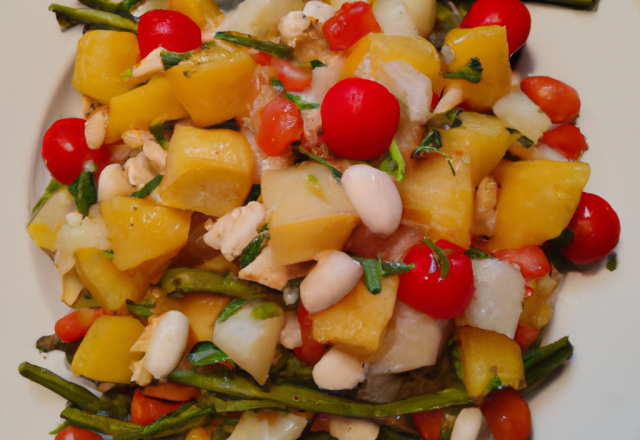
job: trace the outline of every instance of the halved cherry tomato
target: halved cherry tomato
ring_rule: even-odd
[[[514,341],[524,350],[528,350],[531,344],[535,342],[540,332],[540,329],[534,326],[525,326],[518,324],[516,330],[514,337]]]
[[[334,16],[325,22],[322,28],[323,34],[331,50],[347,50],[361,38],[370,33],[380,33],[382,30],[373,13],[371,6],[367,3],[362,1],[344,3]]]
[[[445,409],[437,409],[439,410],[434,410],[417,413],[413,413],[412,416],[419,434],[423,440],[439,440],[441,433],[443,419],[446,411]]]
[[[484,398],[480,408],[487,421],[490,430],[495,440],[527,440],[531,430],[531,420],[529,406],[522,396],[515,390],[511,388],[504,388],[492,392]]]
[[[266,154],[271,156],[282,154],[290,144],[301,139],[304,132],[303,121],[297,106],[289,100],[285,98],[280,98],[266,105],[261,114],[261,123],[259,133],[256,139],[257,144]]]
[[[579,159],[582,152],[588,149],[585,137],[576,126],[569,124],[563,124],[544,133],[541,139],[541,141],[559,152],[568,159],[573,160]]]
[[[321,115],[323,124],[324,138],[331,151],[347,159],[356,160],[367,160],[378,156],[387,151],[397,130],[400,116],[400,107],[396,98],[383,86],[377,82],[361,78],[347,78],[337,83],[329,90],[324,99],[321,108]]]
[[[519,0],[479,0],[473,3],[467,14],[461,23],[459,28],[473,28],[481,26],[498,25],[506,27],[509,52],[510,56],[525,43],[529,35],[531,28],[531,16],[526,6]]]
[[[73,426],[68,426],[57,434],[54,440],[102,440],[103,437],[95,432]]]
[[[440,99],[440,97],[437,93],[433,92],[432,93],[432,99],[431,108],[432,110],[436,108],[438,103]]]
[[[138,25],[138,43],[141,57],[145,58],[150,52],[159,47],[176,52],[186,52],[202,46],[201,31],[198,25],[190,18],[180,12],[160,9],[156,9],[144,13],[140,18]]]
[[[137,389],[134,394],[131,406],[131,422],[142,426],[150,424],[158,418],[176,410],[183,404],[179,403],[167,402],[161,400],[145,397],[139,389]]]
[[[610,204],[600,197],[594,194],[583,192],[578,206],[567,228],[575,234],[571,243],[566,246],[561,251],[569,260],[577,264],[588,264],[593,263],[607,256],[615,247],[619,241],[620,231],[620,222],[617,214]]]
[[[200,396],[201,392],[199,388],[168,381],[152,385],[146,386],[142,392],[144,396],[159,399],[177,402],[184,402],[193,398],[197,398]]]
[[[563,123],[572,120],[578,116],[581,106],[581,102],[577,91],[568,85],[562,82],[547,76],[534,76],[525,78],[521,81],[521,89],[527,96],[547,114],[553,123]]]
[[[271,64],[272,56],[264,52],[259,51],[261,52],[253,53],[249,54],[255,62],[263,66],[268,66]]]
[[[550,264],[545,254],[539,246],[532,245],[528,245],[518,249],[507,249],[495,251],[494,254],[497,258],[510,264],[517,264],[523,276],[533,278],[537,278],[543,276],[551,270]]]
[[[85,336],[89,328],[98,317],[107,314],[114,314],[104,309],[100,308],[95,310],[88,308],[81,308],[83,309],[76,310],[59,319],[54,326],[54,330],[59,339],[63,342],[68,343],[73,342]]]
[[[313,322],[309,316],[309,312],[304,307],[301,302],[298,307],[297,314],[301,330],[302,342],[302,346],[294,349],[294,354],[306,363],[311,366],[315,365],[322,357],[325,350],[325,346],[313,339]]]
[[[276,69],[277,77],[288,91],[301,91],[307,88],[311,85],[312,77],[312,69],[304,69],[294,66],[292,62],[275,57],[272,57],[271,61],[271,65]]]
[[[441,271],[437,263],[436,258],[427,244],[418,244],[412,247],[403,259],[406,264],[413,264],[416,266],[408,272],[399,275],[398,298],[419,312],[425,313],[435,319],[451,319],[463,313],[473,298],[475,290],[472,266],[470,258],[463,254],[462,249],[444,240],[440,240],[435,244],[443,249],[447,254],[450,264],[449,271],[445,279],[441,279]]]
[[[85,120],[78,118],[67,118],[56,121],[47,131],[44,136],[41,153],[47,167],[54,178],[64,185],[69,185],[80,175],[84,168],[86,162],[93,160],[98,169],[96,176],[108,163],[110,152],[108,148],[104,146],[96,150],[90,150],[87,145],[85,135]]]

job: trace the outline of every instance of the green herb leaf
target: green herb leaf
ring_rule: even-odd
[[[161,182],[163,177],[162,175],[158,175],[150,181],[139,190],[130,194],[130,197],[140,198],[144,198],[148,196],[158,187]]]
[[[120,75],[121,80],[125,81],[129,79],[132,76],[133,70],[134,69],[130,68],[126,70]]]
[[[50,435],[56,435],[70,425],[69,423],[65,421],[59,426],[55,429],[48,434]]]
[[[533,146],[534,144],[534,142],[532,140],[525,136],[522,136],[517,139],[517,142],[521,144],[524,148],[529,148]]]
[[[494,391],[499,389],[502,388],[503,384],[499,376],[496,373],[496,375],[488,385],[489,391]]]
[[[606,265],[606,268],[610,271],[614,271],[617,267],[617,255],[614,255],[610,257]]]
[[[146,319],[150,317],[154,314],[148,307],[155,307],[155,304],[151,305],[138,304],[130,300],[126,300],[126,305],[129,312],[141,318]]]
[[[496,258],[478,248],[471,248],[465,251],[464,250],[464,255],[468,256],[471,260],[478,259]]]
[[[114,251],[112,250],[107,250],[103,251],[103,256],[108,259],[113,260],[114,256]]]
[[[217,40],[222,40],[247,47],[253,48],[279,58],[287,60],[293,60],[293,48],[287,45],[264,41],[250,35],[236,32],[217,32],[214,38]]]
[[[258,306],[252,310],[251,315],[254,319],[259,320],[264,320],[279,316],[282,312],[281,308],[277,304],[270,302]]]
[[[462,121],[459,116],[463,111],[462,109],[458,108],[454,108],[444,113],[435,115],[430,119],[428,123],[428,127],[432,128],[441,129],[451,129],[456,128],[462,125]]]
[[[177,65],[182,61],[189,59],[193,55],[193,51],[183,52],[181,53],[165,50],[160,51],[160,56],[163,63],[165,69],[167,70]]]
[[[447,345],[449,357],[452,364],[457,377],[462,383],[464,376],[462,364],[462,357],[461,348],[458,342],[457,338],[453,337],[448,340]]]
[[[445,159],[450,167],[451,171],[454,176],[456,175],[455,170],[452,164],[450,156],[448,154],[441,151],[442,145],[441,135],[437,129],[429,128],[425,137],[418,147],[414,151],[411,156],[411,157],[415,159],[420,158],[423,154],[432,153],[432,152],[441,154]]]
[[[270,238],[270,233],[261,233],[254,238],[243,250],[239,258],[239,267],[243,268],[249,265],[255,260],[262,250],[267,244],[267,242]]]
[[[457,71],[455,72],[447,72],[441,71],[440,74],[442,77],[450,79],[460,79],[465,80],[472,83],[479,83],[482,78],[482,73],[483,69],[481,64],[479,58],[475,57],[469,61],[469,63]]]
[[[300,96],[286,92],[285,91],[284,97],[294,103],[300,111],[305,110],[320,108],[320,104],[308,102],[302,99]]]
[[[307,177],[310,182],[315,184],[316,182],[317,184],[317,179],[314,175],[310,174]]]
[[[434,254],[437,263],[440,269],[441,275],[440,275],[443,280],[447,277],[450,267],[450,262],[448,257],[446,253],[429,238],[425,237],[423,242],[430,248]]]
[[[406,165],[398,146],[395,140],[393,140],[390,146],[389,150],[389,154],[380,165],[379,169],[384,172],[395,178],[396,182],[402,182],[404,179]]]
[[[216,322],[220,323],[225,321],[236,312],[246,304],[250,300],[243,298],[236,298],[224,307],[224,308],[220,313],[216,321]]]
[[[363,266],[365,278],[365,283],[371,294],[378,294],[381,290],[381,279],[388,276],[405,273],[413,268],[414,264],[408,265],[402,262],[390,262],[382,260],[381,255],[376,259],[367,258],[351,255],[352,258],[357,261]]]
[[[562,272],[566,272],[567,270],[578,269],[577,266],[562,254],[561,250],[574,240],[574,234],[570,229],[565,229],[559,236],[544,243],[542,248],[549,262],[557,269]]]
[[[68,187],[69,191],[74,198],[77,209],[84,217],[88,216],[90,206],[97,201],[97,188],[94,177],[94,172],[83,170],[79,177],[74,180]]]
[[[521,160],[520,157],[517,156],[512,154],[511,152],[507,151],[502,159],[507,160],[514,162],[520,161]]]
[[[225,362],[234,363],[223,351],[210,341],[204,341],[202,342],[198,342],[192,349],[188,355],[189,362],[194,366],[202,366]]]
[[[275,78],[274,77],[271,81],[272,87],[277,91],[275,92],[281,93],[285,91],[285,89],[283,83],[279,79]]]
[[[307,151],[304,147],[300,146],[298,151],[302,154],[310,158],[315,161],[320,163],[326,166],[331,170],[332,174],[336,180],[341,179],[343,174],[338,170],[322,158],[312,153]]]
[[[153,135],[157,143],[166,151],[169,147],[169,143],[165,135],[165,131],[167,130],[167,126],[163,123],[159,123],[157,124],[151,125],[150,130],[151,134]]]
[[[413,263],[408,265],[403,262],[391,262],[382,260],[380,255],[377,259],[381,269],[382,278],[383,277],[405,273],[409,271],[415,267]]]
[[[44,193],[35,205],[32,210],[29,222],[31,222],[36,215],[46,202],[52,195],[54,193],[65,186],[59,182],[53,177],[50,182],[46,188]]]
[[[319,60],[315,59],[317,60],[313,60],[310,62],[312,69],[312,70],[321,67],[326,67],[326,64],[325,64]]]
[[[243,206],[245,206],[249,203],[253,201],[257,201],[260,196],[261,192],[261,185],[259,184],[253,184],[249,193],[247,197],[243,203]]]

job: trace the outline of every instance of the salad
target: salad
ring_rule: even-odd
[[[75,375],[89,379],[86,389],[33,364],[21,364],[20,374],[62,395],[70,402],[56,436],[60,439],[116,438],[137,440],[184,433],[189,439],[401,438],[477,438],[484,422],[495,439],[528,438],[532,419],[521,393],[538,383],[573,353],[568,337],[540,348],[538,335],[551,318],[561,273],[605,259],[617,245],[620,229],[616,212],[599,196],[583,192],[590,169],[579,157],[588,145],[573,122],[581,110],[579,96],[569,85],[549,77],[520,78],[511,71],[510,57],[525,43],[530,25],[529,13],[519,0],[477,1],[469,11],[387,1],[335,4],[247,0],[231,13],[222,13],[213,1],[170,1],[168,10],[151,10],[136,19],[130,12],[136,2],[87,1],[94,11],[51,6],[62,26],[85,24],[87,31],[79,42],[72,85],[83,95],[83,117],[58,120],[44,135],[42,155],[53,178],[27,227],[36,244],[51,254],[63,281],[63,302],[73,308],[37,346],[42,352],[64,351]]]

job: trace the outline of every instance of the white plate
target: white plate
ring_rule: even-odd
[[[553,7],[529,5],[533,18],[533,29],[519,65],[527,73],[545,74],[567,82],[579,91],[583,104],[579,124],[591,147],[584,157],[593,167],[587,190],[605,197],[617,211],[622,221],[622,237],[617,250],[619,265],[614,273],[601,268],[590,273],[569,275],[563,287],[547,337],[550,341],[569,334],[576,351],[567,367],[531,399],[534,440],[601,439],[640,440],[640,300],[638,293],[640,235],[635,229],[640,223],[640,171],[640,123],[636,114],[640,93],[638,78],[640,67],[640,12],[638,0],[602,0],[598,12],[582,12]],[[1,211],[0,244],[2,296],[0,331],[0,414],[2,438],[17,440],[47,439],[47,433],[57,426],[64,400],[18,376],[17,367],[21,361],[40,362],[40,357],[33,345],[39,336],[52,333],[54,321],[65,313],[65,307],[59,302],[60,292],[58,276],[48,258],[31,242],[25,228],[32,202],[40,195],[45,183],[38,151],[43,132],[54,119],[80,115],[79,100],[68,84],[79,31],[60,33],[52,13],[47,11],[48,0],[2,0],[0,7],[0,135],[4,156],[0,164]]]

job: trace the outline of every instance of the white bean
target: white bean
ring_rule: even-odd
[[[372,420],[359,419],[347,417],[336,416],[332,416],[330,420],[330,435],[340,440],[375,440],[378,436],[380,430],[380,426]]]
[[[483,416],[481,410],[478,408],[464,408],[457,417],[451,435],[451,440],[476,440],[478,436],[481,427]]]
[[[178,311],[169,311],[160,316],[160,321],[152,335],[150,340],[148,349],[142,361],[143,365],[156,379],[165,378],[173,371],[180,361],[186,348],[189,329],[189,321],[188,317]]]
[[[314,0],[306,3],[303,10],[304,14],[317,20],[318,24],[321,26],[328,20],[335,15],[335,11],[333,7],[326,3],[319,1]]]
[[[366,378],[366,371],[364,363],[357,358],[335,347],[328,350],[314,367],[312,374],[315,383],[320,388],[334,391],[352,389]]]
[[[119,196],[126,196],[137,190],[127,179],[121,166],[117,163],[106,166],[100,175],[98,185],[98,204]]]

